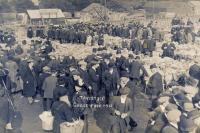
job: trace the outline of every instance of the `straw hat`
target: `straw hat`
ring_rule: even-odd
[[[168,121],[169,122],[173,122],[171,123],[175,122],[176,123],[180,121],[181,111],[177,110],[179,109],[175,109],[173,110],[172,110],[166,113],[166,115],[165,115]]]
[[[185,111],[190,112],[194,110],[195,110],[195,109],[192,103],[187,102],[183,104],[183,107]]]

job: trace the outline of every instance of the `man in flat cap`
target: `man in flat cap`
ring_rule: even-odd
[[[48,66],[44,66],[42,69],[42,72],[39,74],[37,88],[38,86],[37,90],[38,89],[39,92],[40,90],[40,94],[43,98],[44,93],[44,89],[43,91],[42,87],[45,79],[51,75],[50,68]]]
[[[51,108],[51,106],[53,102],[53,94],[55,87],[56,89],[57,81],[57,76],[56,78],[57,74],[56,76],[57,73],[55,72],[51,72],[51,74],[47,77],[45,79],[43,83],[42,88],[44,91],[44,98],[43,96],[44,100],[43,98],[44,102],[44,111],[49,111]]]

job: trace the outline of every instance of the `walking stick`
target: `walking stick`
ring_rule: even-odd
[[[15,104],[14,106],[14,102],[13,102],[8,90],[5,83],[3,79],[1,79],[6,93],[8,102],[9,102],[11,106],[13,111],[12,110],[10,117],[9,115],[10,119],[10,122],[13,129],[20,129],[22,124],[23,120],[21,113],[18,111],[17,110]]]

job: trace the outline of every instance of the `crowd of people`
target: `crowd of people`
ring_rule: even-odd
[[[172,24],[171,32],[172,36],[172,40],[179,43],[180,44],[185,44],[191,42],[195,42],[195,37],[199,35],[195,33],[194,30],[194,25],[193,23],[189,18],[186,24],[183,20],[183,19],[180,18],[176,16],[174,19],[173,17]]]
[[[134,111],[135,95],[142,93],[147,94],[152,103],[150,109],[152,117],[147,126],[146,133],[171,133],[169,132],[193,133],[197,129],[195,125],[190,125],[194,119],[190,118],[190,113],[193,117],[193,110],[187,110],[185,106],[191,107],[199,101],[196,92],[194,96],[186,102],[182,101],[186,97],[192,93],[192,91],[185,90],[188,86],[191,90],[197,88],[196,81],[199,77],[200,68],[196,65],[191,67],[190,76],[179,75],[180,77],[176,80],[172,80],[170,84],[166,84],[164,77],[159,71],[160,69],[159,64],[153,64],[147,67],[152,71],[148,72],[141,61],[141,54],[152,57],[158,42],[163,42],[164,35],[154,27],[151,21],[147,26],[137,23],[119,26],[108,24],[86,24],[80,23],[72,25],[62,26],[50,26],[47,31],[42,27],[33,28],[29,27],[27,31],[27,37],[30,38],[21,42],[21,45],[15,43],[13,36],[0,32],[0,42],[6,45],[0,52],[2,52],[0,68],[1,86],[0,98],[5,100],[0,101],[0,110],[9,109],[12,99],[6,100],[8,96],[18,93],[27,98],[30,104],[38,103],[38,96],[42,98],[44,112],[50,112],[54,118],[53,125],[53,133],[62,133],[60,127],[65,121],[67,126],[72,126],[77,125],[80,121],[84,121],[84,125],[83,132],[88,133],[88,115],[99,107],[103,108],[107,108],[111,111],[108,115],[109,122],[107,130],[113,133],[123,133],[134,130],[137,124],[132,115]],[[61,44],[85,44],[89,37],[91,47],[98,44],[98,48],[93,48],[93,53],[83,59],[79,60],[72,56],[62,56],[58,57],[53,54],[55,50],[53,43],[58,40]],[[117,47],[113,47],[114,53],[108,52],[108,48],[104,43],[104,34],[115,37],[125,38],[131,40],[129,44],[122,44]],[[20,133],[20,127],[9,127],[12,120],[9,116],[9,111],[4,112],[0,111],[0,132],[4,133],[6,129],[10,128]],[[172,41],[164,43],[161,48],[163,51],[162,57],[169,57],[175,59],[175,51],[176,47],[172,36]],[[175,17],[172,22],[172,27],[180,24]],[[172,86],[178,87],[182,85],[183,89],[175,89],[171,90]],[[123,55],[124,49],[129,52],[128,56]],[[159,121],[164,115],[168,121]],[[171,35],[177,34],[174,30]],[[181,45],[182,40],[178,40]],[[31,44],[27,41],[31,39]],[[165,92],[168,96],[163,96]],[[173,122],[170,121],[171,115]],[[180,126],[176,124],[180,122]],[[199,74],[194,75],[195,72]],[[189,25],[193,24],[188,22]]]

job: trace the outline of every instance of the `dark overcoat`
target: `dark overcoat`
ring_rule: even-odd
[[[115,118],[112,120],[116,122],[111,122],[116,124],[113,125],[113,127],[114,131],[112,132],[117,133],[124,133],[126,131],[127,127],[127,122],[129,118],[130,120],[131,116],[131,112],[133,112],[133,105],[131,99],[127,97],[126,101],[124,102],[126,103],[121,103],[121,97],[119,96],[117,96],[113,98],[111,102],[112,103],[113,111],[114,113],[114,110],[116,110],[120,112],[121,113],[126,113],[129,115],[124,119],[121,118],[121,117],[114,114]]]
[[[53,103],[51,111],[53,116],[54,116],[53,129],[53,133],[60,133],[60,124],[64,122],[72,122],[73,114],[73,113],[70,107],[65,103],[60,101],[57,101]]]
[[[29,68],[28,63],[27,63],[23,61],[22,61],[19,66],[19,74],[21,77],[23,81],[23,95],[27,97],[31,97],[35,95],[36,91],[36,85],[37,87],[36,80],[34,74],[34,72]]]
[[[152,95],[158,96],[163,90],[163,86],[162,75],[158,72],[157,72],[151,76],[148,83],[149,93]]]

